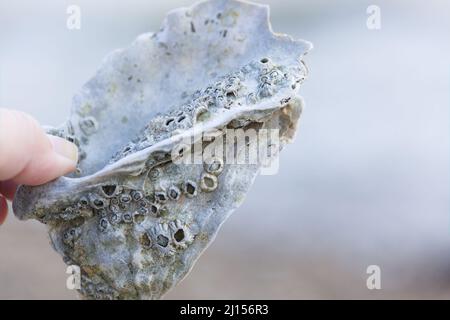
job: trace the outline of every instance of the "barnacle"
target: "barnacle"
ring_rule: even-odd
[[[201,189],[206,192],[211,192],[217,189],[218,185],[218,178],[214,175],[207,173],[203,173],[200,180],[201,182]]]
[[[82,279],[80,293],[86,299],[158,299],[184,278],[200,255],[214,238],[223,222],[240,205],[263,163],[235,163],[229,158],[238,157],[249,158],[247,144],[230,139],[232,129],[252,131],[257,134],[270,130],[277,130],[279,142],[270,140],[270,147],[278,151],[293,138],[303,103],[298,91],[308,72],[301,58],[311,49],[311,43],[272,33],[268,18],[268,7],[234,0],[210,0],[173,11],[167,17],[160,32],[143,34],[128,48],[114,52],[107,57],[96,74],[74,97],[71,116],[65,125],[48,131],[76,143],[79,147],[81,156],[76,173],[37,187],[22,186],[18,191],[13,205],[16,216],[22,219],[36,219],[48,225],[52,245],[67,264],[80,266]],[[232,140],[230,145],[221,142]]]

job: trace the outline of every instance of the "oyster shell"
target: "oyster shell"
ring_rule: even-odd
[[[268,7],[239,1],[212,0],[175,10],[168,14],[159,33],[142,34],[129,48],[115,51],[106,58],[96,74],[74,98],[72,114],[65,125],[48,131],[78,143],[81,154],[77,172],[69,177],[63,177],[40,187],[20,187],[13,205],[15,214],[21,219],[36,219],[48,225],[52,245],[68,265],[79,265],[82,274],[80,294],[86,299],[157,299],[183,279],[206,247],[212,242],[222,223],[242,202],[255,177],[264,165],[261,161],[238,163],[231,161],[237,157],[248,160],[247,143],[241,144],[234,140],[233,133],[254,130],[272,150],[268,158],[276,158],[283,145],[293,138],[302,107],[299,89],[308,72],[301,58],[313,47],[305,41],[296,41],[287,36],[272,33],[268,18]],[[200,162],[191,161],[196,155],[200,155]],[[266,135],[275,130],[277,137]]]

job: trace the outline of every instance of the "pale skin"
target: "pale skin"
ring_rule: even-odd
[[[18,111],[0,108],[0,225],[5,221],[8,211],[7,200],[12,201],[18,185],[29,185],[33,186],[43,184],[74,171],[76,167],[78,159],[78,150],[75,145],[61,138],[53,136],[47,135],[37,121],[29,115]]]

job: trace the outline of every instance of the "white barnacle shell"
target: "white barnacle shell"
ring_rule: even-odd
[[[298,88],[308,74],[302,58],[311,48],[311,43],[272,33],[268,18],[268,7],[234,0],[212,0],[172,11],[166,18],[160,32],[140,35],[128,48],[115,51],[106,58],[93,78],[74,96],[72,113],[67,123],[51,132],[75,141],[79,146],[81,155],[78,173],[38,187],[20,187],[13,205],[15,213],[20,219],[36,219],[48,225],[50,237],[55,250],[61,254],[66,262],[80,266],[82,277],[81,295],[85,298],[116,299],[158,299],[185,277],[200,255],[213,240],[223,222],[241,203],[261,167],[260,163],[230,164],[228,157],[231,151],[245,155],[245,148],[236,147],[235,141],[224,150],[225,162],[214,154],[197,164],[178,164],[173,159],[183,157],[185,152],[193,150],[204,134],[215,135],[206,143],[200,143],[200,153],[205,152],[217,139],[230,137],[230,129],[250,128],[258,132],[264,129],[279,129],[279,144],[272,143],[278,150],[293,138],[302,107]],[[177,148],[188,139],[189,148]],[[174,158],[172,150],[178,150]]]

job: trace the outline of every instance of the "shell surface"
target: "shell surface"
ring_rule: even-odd
[[[15,214],[21,219],[36,219],[48,225],[52,245],[68,265],[79,265],[82,274],[80,294],[86,299],[157,299],[183,279],[201,254],[213,240],[223,222],[242,202],[256,176],[264,166],[260,161],[249,161],[248,143],[239,143],[239,134],[262,137],[271,150],[269,160],[276,157],[283,146],[293,138],[302,107],[298,89],[308,74],[302,58],[311,48],[311,43],[272,33],[266,6],[231,0],[211,0],[175,10],[168,14],[160,31],[139,36],[130,47],[111,53],[102,64],[97,73],[74,98],[71,116],[65,125],[48,131],[73,141],[79,146],[81,156],[77,172],[39,187],[20,187],[13,205]]]

